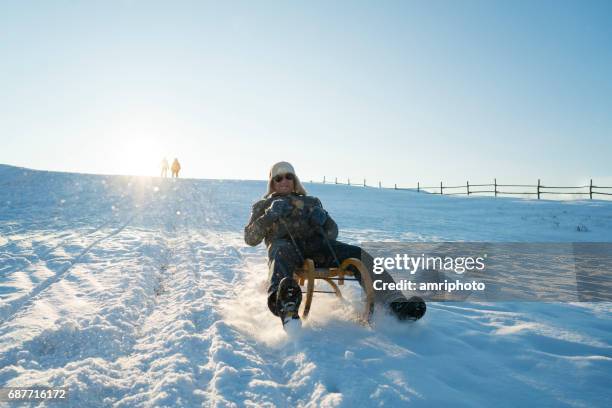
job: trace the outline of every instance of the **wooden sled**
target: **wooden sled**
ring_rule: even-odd
[[[348,258],[341,263],[340,267],[320,268],[315,268],[314,263],[312,259],[306,259],[302,267],[294,270],[294,278],[302,287],[306,282],[306,299],[304,303],[304,310],[302,314],[303,319],[307,319],[311,306],[314,292],[325,293],[335,293],[336,297],[343,298],[339,286],[344,284],[345,277],[353,277],[356,275],[347,267],[352,266],[357,269],[360,273],[366,298],[363,310],[359,317],[362,322],[367,323],[373,310],[374,294],[372,279],[366,268],[360,260],[356,258]],[[332,288],[334,292],[315,290],[315,282],[316,278],[322,280],[328,283]]]

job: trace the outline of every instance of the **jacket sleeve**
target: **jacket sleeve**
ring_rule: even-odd
[[[265,217],[265,209],[266,201],[262,200],[253,205],[250,219],[244,230],[244,238],[246,243],[251,246],[255,246],[262,242],[268,230],[268,223]]]
[[[327,218],[325,224],[323,225],[323,229],[326,235],[329,240],[336,240],[338,236],[338,227],[336,223],[329,214],[328,212],[327,214]],[[318,198],[317,200],[317,204],[316,205],[321,207],[322,208],[323,208],[322,204]]]

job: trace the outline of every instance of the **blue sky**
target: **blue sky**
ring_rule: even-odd
[[[540,178],[550,183],[571,183],[612,177],[612,3],[607,1],[556,1],[238,2],[134,1],[9,1],[0,3],[0,163],[44,169],[99,173],[156,175],[161,157],[180,157],[186,177],[264,179],[271,164],[279,160],[291,160],[303,179],[346,177],[390,184],[487,182],[495,176],[502,182],[530,182]]]

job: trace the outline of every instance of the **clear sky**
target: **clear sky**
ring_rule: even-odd
[[[274,161],[290,160],[304,180],[339,177],[405,185],[445,182],[531,181],[572,182],[612,177],[612,1],[348,1],[344,2],[250,1],[23,1],[0,2],[0,163],[43,169],[118,174],[157,174],[162,156],[181,159],[184,177],[263,179]]]

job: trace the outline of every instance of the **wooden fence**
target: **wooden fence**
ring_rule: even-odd
[[[469,196],[475,194],[492,194],[496,197],[499,195],[533,195],[540,199],[542,195],[548,194],[589,195],[589,199],[593,199],[593,195],[601,195],[612,196],[612,193],[597,190],[612,190],[611,186],[598,186],[593,184],[593,180],[591,178],[589,185],[577,186],[555,186],[543,185],[539,178],[537,184],[532,185],[526,184],[498,184],[495,178],[493,184],[470,184],[468,180],[465,185],[444,186],[442,180],[439,186],[421,186],[419,181],[416,187],[398,187],[396,183],[392,189],[399,190],[406,190],[420,192],[426,192],[431,194],[450,195],[465,195]],[[364,178],[363,183],[351,184],[350,178],[345,182],[340,182],[336,177],[333,183],[329,183],[324,176],[322,184],[339,184],[369,187]],[[534,190],[528,191],[504,191],[505,188],[531,188]],[[388,189],[391,187],[383,187],[379,180],[377,188],[384,188]]]

